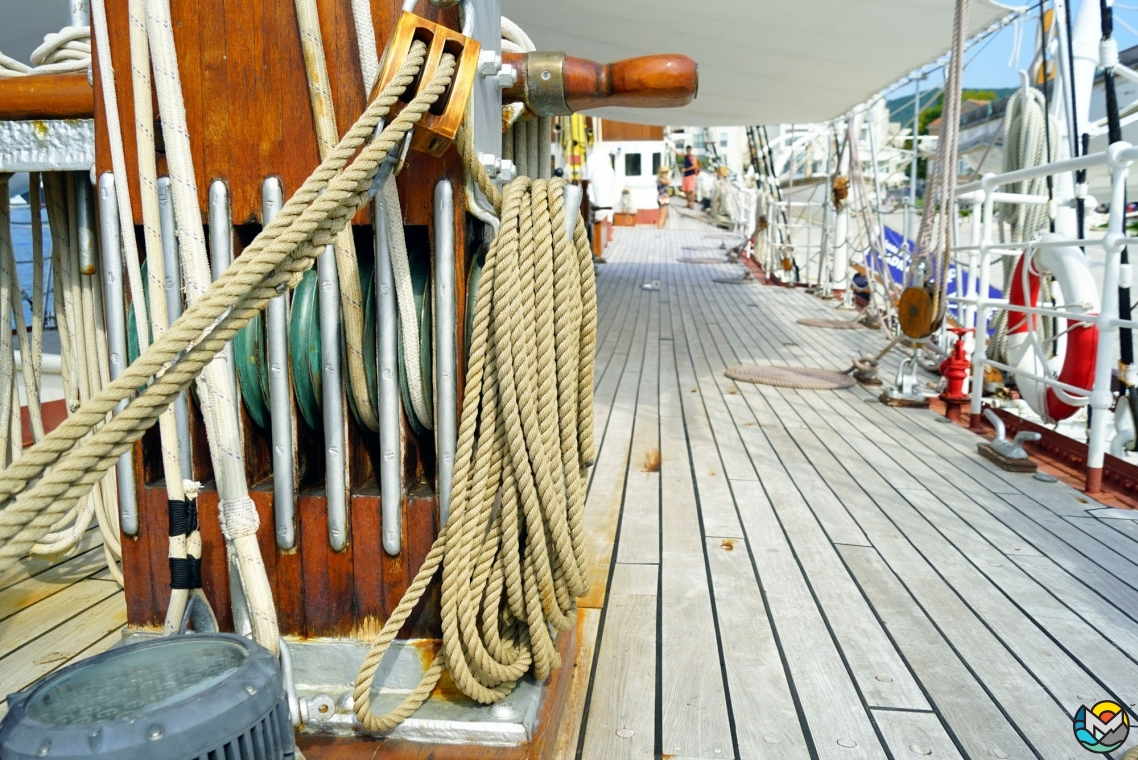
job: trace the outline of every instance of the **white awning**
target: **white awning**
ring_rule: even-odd
[[[684,109],[641,110],[621,108],[592,111],[599,116],[641,123],[706,126],[824,121],[836,117],[911,71],[935,60],[950,48],[954,9],[954,0],[706,0],[696,3],[685,0],[502,0],[503,14],[520,25],[540,48],[605,62],[654,53],[683,53],[699,64],[700,90],[696,101]],[[978,33],[1010,11],[987,0],[972,0],[968,36]]]

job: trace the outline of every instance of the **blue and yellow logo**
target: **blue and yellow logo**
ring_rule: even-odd
[[[1112,752],[1123,744],[1127,737],[1130,729],[1129,718],[1124,708],[1112,701],[1100,701],[1092,707],[1080,706],[1074,717],[1073,726],[1076,739],[1086,750],[1097,753],[1105,753]]]

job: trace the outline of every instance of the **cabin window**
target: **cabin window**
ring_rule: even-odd
[[[624,155],[625,167],[625,176],[641,176],[642,172],[641,161],[641,154],[637,153],[628,153]]]
[[[652,153],[652,174],[656,176],[659,172],[662,165],[662,153],[658,152]]]

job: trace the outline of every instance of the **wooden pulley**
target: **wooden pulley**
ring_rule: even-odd
[[[939,325],[939,319],[934,325],[933,297],[929,289],[925,287],[910,286],[904,289],[898,303],[898,316],[900,328],[905,335],[911,338],[920,340],[928,337]]]
[[[849,181],[847,177],[839,176],[834,179],[832,186],[832,197],[835,208],[841,208],[842,204],[848,197],[848,187]]]
[[[410,148],[436,156],[442,156],[450,146],[464,118],[477,72],[480,47],[478,42],[448,28],[407,12],[403,12],[385,48],[381,73],[369,97],[369,103],[393,80],[405,61],[414,42],[422,40],[428,47],[426,60],[420,74],[396,104],[389,118],[393,117],[418,94],[418,89],[428,83],[436,73],[444,53],[455,56],[457,66],[451,84],[414,128]]]
[[[690,57],[676,54],[667,54],[637,57],[606,64],[568,56],[563,53],[538,51],[524,54],[508,53],[502,55],[503,64],[512,66],[517,72],[516,82],[503,91],[504,102],[524,102],[530,112],[539,116],[560,116],[600,107],[660,108],[685,106],[695,99],[698,89],[698,66]]]

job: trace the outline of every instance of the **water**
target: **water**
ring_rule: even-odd
[[[32,218],[31,207],[19,198],[13,198],[11,208],[11,228],[16,269],[20,289],[24,295],[21,299],[24,310],[25,323],[30,327],[31,317],[30,297],[32,290],[33,275]],[[51,283],[51,237],[48,225],[46,209],[42,209],[40,224],[43,231],[44,273],[44,284],[46,300],[45,313],[51,317],[55,312]]]

